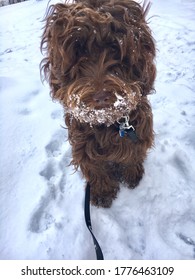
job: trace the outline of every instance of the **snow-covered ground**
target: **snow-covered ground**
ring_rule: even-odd
[[[85,225],[83,211],[85,181],[79,172],[74,173],[72,167],[68,165],[71,159],[71,148],[66,140],[67,131],[61,127],[64,123],[62,106],[51,101],[48,85],[41,83],[39,73],[39,63],[42,58],[39,48],[43,16],[48,2],[31,0],[26,2],[0,8],[0,129],[1,133],[0,144],[0,259],[95,259],[95,253],[91,237]],[[151,150],[145,164],[145,175],[139,186],[134,191],[121,186],[121,191],[110,209],[91,207],[91,216],[94,232],[102,248],[105,259],[195,259],[195,16],[195,0],[154,0],[150,13],[150,24],[157,42],[158,53],[157,60],[158,76],[156,82],[156,94],[150,97],[153,109],[156,137],[155,148]]]

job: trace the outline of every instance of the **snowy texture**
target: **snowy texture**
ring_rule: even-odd
[[[0,8],[0,103],[1,155],[0,168],[1,172],[0,201],[0,259],[95,259],[95,253],[92,240],[84,222],[83,207],[85,182],[79,171],[75,173],[69,163],[71,159],[71,149],[67,140],[67,131],[60,126],[64,124],[62,106],[51,101],[48,85],[41,85],[39,74],[39,63],[42,57],[39,50],[40,38],[43,25],[42,21],[48,1],[37,2],[33,0]],[[149,16],[156,15],[150,19],[150,24],[157,42],[158,53],[157,58],[158,77],[156,83],[156,94],[149,97],[153,108],[156,137],[155,147],[151,150],[145,163],[145,175],[137,188],[132,191],[122,186],[120,193],[110,209],[91,207],[91,216],[94,232],[101,246],[106,259],[195,259],[195,106],[195,0],[154,0]]]
[[[68,112],[77,119],[81,122],[89,123],[91,126],[95,124],[97,125],[100,124],[105,124],[108,126],[112,125],[114,122],[120,120],[123,116],[128,116],[132,109],[135,109],[140,98],[140,94],[139,93],[135,94],[134,92],[130,92],[129,94],[126,93],[124,97],[115,92],[115,94],[116,98],[117,98],[112,107],[111,106],[107,108],[99,109],[90,109],[92,108],[86,106],[84,103],[80,102],[79,97],[78,95],[75,96],[76,102],[74,103],[78,104],[73,108],[68,108],[67,107],[66,112]]]

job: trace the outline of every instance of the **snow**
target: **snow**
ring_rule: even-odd
[[[118,94],[117,92],[114,93],[116,97],[116,101],[114,103],[112,107],[105,108],[101,109],[96,109],[88,107],[88,106],[79,100],[80,99],[78,95],[72,95],[75,100],[76,105],[74,108],[70,107],[71,108],[66,108],[66,112],[70,113],[73,117],[83,123],[89,123],[92,128],[94,124],[95,125],[100,124],[104,124],[108,127],[114,123],[115,121],[119,121],[120,119],[125,117],[129,115],[129,112],[133,109],[135,109],[139,99],[140,99],[141,95],[138,91],[137,93],[131,91],[123,97]]]
[[[42,57],[39,47],[43,23],[41,22],[48,2],[32,0],[0,8],[0,124],[1,134],[0,149],[1,153],[0,166],[1,173],[0,180],[0,259],[95,259],[95,252],[91,236],[85,225],[83,211],[85,182],[79,171],[75,172],[69,164],[71,157],[71,149],[67,140],[67,130],[62,127],[64,123],[62,106],[51,101],[48,85],[41,83],[39,73],[39,63]],[[145,175],[137,189],[130,190],[122,186],[119,195],[110,209],[91,207],[91,216],[94,233],[102,249],[105,259],[195,259],[195,106],[195,18],[195,0],[169,0],[165,1],[155,0],[149,13],[150,23],[158,47],[157,60],[158,75],[156,82],[156,93],[150,97],[153,109],[155,132],[155,147],[151,150],[145,163]]]

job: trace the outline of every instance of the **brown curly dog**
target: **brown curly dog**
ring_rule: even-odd
[[[79,166],[84,176],[91,186],[91,203],[97,206],[110,207],[118,192],[120,183],[124,183],[130,188],[137,186],[144,173],[143,163],[149,149],[153,144],[154,135],[153,130],[153,120],[151,108],[147,95],[154,91],[153,86],[156,74],[156,68],[154,63],[155,53],[155,46],[150,29],[146,21],[146,17],[150,4],[141,5],[134,1],[128,0],[76,0],[71,4],[67,2],[50,6],[47,13],[45,26],[41,44],[41,49],[45,56],[41,63],[41,69],[44,77],[49,81],[52,98],[61,101],[65,111],[65,122],[68,129],[69,140],[72,146],[72,163],[77,170]]]

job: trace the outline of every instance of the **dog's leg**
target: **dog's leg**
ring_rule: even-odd
[[[90,197],[91,204],[95,205],[95,206],[107,208],[111,206],[113,200],[117,197],[117,193],[119,189],[119,183],[112,175],[106,163],[100,162],[96,162],[92,163],[91,160],[89,166],[87,166],[86,161],[84,165],[80,165],[82,173],[89,182],[91,186],[91,199]]]
[[[126,184],[127,182],[127,186],[130,188],[134,188],[138,185],[144,174],[144,168],[142,163],[139,163],[135,165],[127,165],[123,167],[123,179]]]
[[[96,206],[100,207],[109,208],[111,205],[113,200],[117,197],[117,193],[119,189],[119,183],[115,181],[114,183],[112,180],[111,186],[110,184],[108,188],[107,182],[108,184],[107,178],[104,178],[97,180],[96,184],[93,184],[91,188],[91,203]]]

